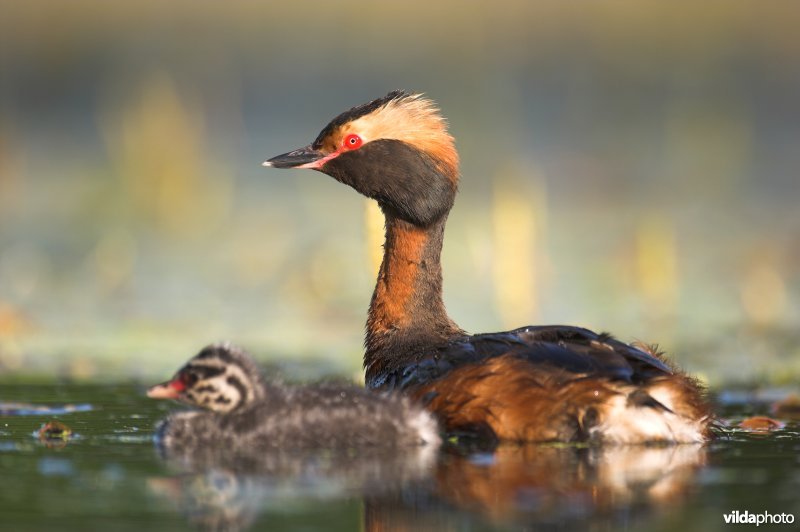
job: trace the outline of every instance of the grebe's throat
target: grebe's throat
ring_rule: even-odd
[[[444,343],[453,337],[463,333],[447,314],[442,297],[442,273],[440,260],[446,216],[427,227],[420,227],[387,214],[386,219],[386,235],[384,255],[369,310],[365,344],[365,365],[368,384],[375,376],[392,367],[409,361],[419,354],[422,347]]]

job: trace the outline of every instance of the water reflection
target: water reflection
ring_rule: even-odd
[[[204,473],[211,470],[224,470],[236,475],[257,476],[273,482],[279,481],[294,486],[293,490],[299,494],[330,493],[332,487],[343,493],[381,492],[430,475],[437,460],[436,450],[427,445],[400,449],[371,448],[352,450],[268,450],[258,449],[258,453],[230,455],[225,449],[211,449],[189,452],[160,451],[171,467],[183,473]]]
[[[254,522],[263,499],[267,494],[256,478],[247,476],[229,471],[213,469],[200,474],[178,476],[173,478],[152,478],[148,480],[148,486],[151,492],[159,496],[168,498],[174,503],[190,524],[208,530],[244,530]]]
[[[437,469],[436,477],[437,495],[457,508],[469,508],[496,522],[564,523],[612,513],[617,510],[638,508],[645,513],[667,501],[673,504],[682,499],[691,485],[696,472],[705,462],[705,449],[698,445],[679,445],[656,447],[635,446],[592,448],[579,448],[559,446],[526,445],[500,448],[490,455],[445,456]]]
[[[491,526],[521,525],[582,527],[613,526],[647,519],[666,507],[673,512],[692,491],[698,471],[706,464],[706,448],[699,446],[577,448],[573,446],[526,445],[522,446],[501,446],[489,452],[474,452],[452,446],[436,454],[425,448],[398,451],[304,452],[275,451],[260,455],[231,457],[220,451],[164,456],[176,473],[171,477],[149,479],[148,485],[152,493],[170,498],[191,524],[208,530],[245,530],[257,520],[258,515],[271,509],[317,501],[364,497],[364,530],[455,529],[478,518]]]
[[[250,526],[261,510],[289,505],[295,506],[309,500],[341,499],[369,494],[384,495],[408,488],[431,477],[437,460],[437,451],[429,446],[398,449],[316,450],[284,450],[278,449],[231,455],[224,449],[207,449],[187,451],[183,448],[160,448],[160,455],[177,474],[171,478],[149,478],[148,485],[153,494],[169,496],[191,524],[209,530],[240,530]]]

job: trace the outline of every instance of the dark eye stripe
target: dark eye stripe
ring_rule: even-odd
[[[240,403],[245,400],[248,395],[248,391],[245,385],[235,376],[230,376],[225,380],[228,384],[237,389],[240,395],[240,400],[238,401],[236,407]]]
[[[186,369],[191,371],[197,375],[203,380],[218,376],[226,372],[224,367],[211,366],[200,364],[193,364],[195,363],[187,365]]]

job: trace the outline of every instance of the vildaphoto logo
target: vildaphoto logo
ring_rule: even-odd
[[[736,510],[723,515],[726,524],[749,524],[758,526],[764,524],[793,524],[795,520],[794,515],[790,513],[779,513],[773,514],[766,511],[758,513],[752,513],[746,510],[742,511]]]

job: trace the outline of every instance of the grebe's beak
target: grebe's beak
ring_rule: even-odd
[[[328,160],[323,153],[309,145],[272,158],[264,162],[262,166],[282,169],[289,168],[296,168],[317,169]]]
[[[178,399],[181,391],[185,388],[181,382],[177,380],[169,381],[153,386],[147,390],[147,397],[157,399]]]

